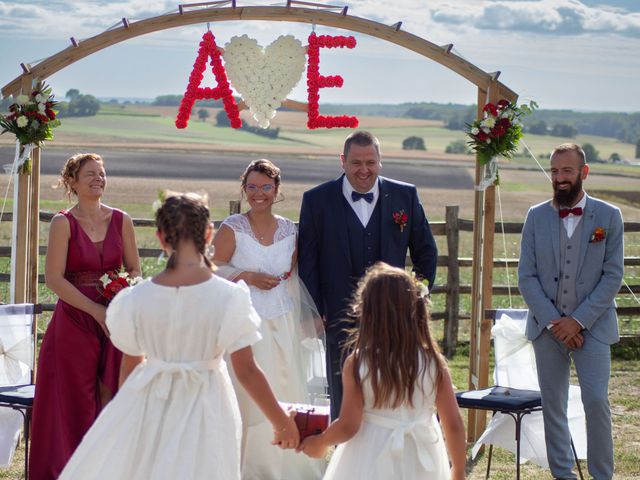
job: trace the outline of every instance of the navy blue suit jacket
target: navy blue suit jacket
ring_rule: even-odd
[[[306,192],[303,196],[299,226],[298,266],[300,276],[327,323],[327,334],[338,333],[342,327],[337,323],[344,318],[358,279],[353,277],[346,222],[346,208],[351,208],[345,201],[342,189],[344,175],[336,179],[322,184]],[[430,286],[434,284],[437,260],[437,248],[415,186],[379,176],[379,199],[381,211],[381,260],[391,265],[404,268],[408,249],[411,256],[415,272],[429,281]],[[408,216],[408,223],[402,230],[393,218],[393,212],[405,211]]]

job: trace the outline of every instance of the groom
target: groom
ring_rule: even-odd
[[[570,366],[573,360],[579,382],[586,418],[588,470],[595,480],[612,479],[614,465],[611,417],[608,395],[608,385],[610,373],[610,345],[618,341],[618,330],[615,299],[623,277],[623,223],[619,208],[587,195],[581,186],[589,171],[582,148],[574,144],[561,144],[551,155],[551,173],[554,193],[553,199],[530,208],[523,228],[519,269],[519,288],[529,308],[527,336],[533,343],[541,392],[547,454],[553,478],[574,479],[567,412]]]
[[[345,328],[353,327],[353,321],[349,319],[348,308],[358,281],[368,267],[379,261],[404,268],[408,248],[417,275],[428,280],[430,289],[434,283],[437,258],[437,248],[422,207],[415,186],[379,176],[381,165],[380,141],[368,132],[358,131],[347,137],[340,157],[344,175],[305,192],[302,202],[299,227],[299,273],[324,320],[327,342],[327,369],[331,401],[332,419],[338,416],[342,399],[341,367],[343,358],[342,346],[347,336]]]

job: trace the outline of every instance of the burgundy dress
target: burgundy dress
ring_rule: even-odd
[[[117,390],[121,355],[92,316],[70,305],[59,299],[43,340],[39,355],[32,425],[32,443],[30,451],[30,477],[34,480],[54,479],[59,476],[65,465],[101,410],[99,382],[115,394]],[[95,302],[106,303],[98,288],[101,276],[108,270],[121,269],[123,250],[122,232],[123,213],[114,209],[104,242],[93,243],[72,214],[67,211],[62,211],[70,223],[70,235],[65,273],[65,278],[75,285],[78,290]]]

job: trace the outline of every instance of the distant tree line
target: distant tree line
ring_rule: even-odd
[[[640,113],[594,112],[578,112],[570,110],[537,110],[533,115],[524,119],[525,132],[540,135],[547,135],[573,139],[577,134],[595,135],[618,139],[623,142],[635,144],[640,138]],[[438,120],[443,121],[446,128],[453,130],[462,130],[475,119],[477,109],[475,105],[470,106],[451,104],[420,103],[422,104],[402,104],[407,107],[401,116],[412,118]],[[386,116],[393,116],[398,110],[391,108]],[[371,110],[375,110],[377,106],[373,105]],[[336,107],[344,109],[349,106]],[[359,106],[362,111],[365,106]]]
[[[81,94],[78,89],[69,89],[66,94],[67,101],[62,101],[57,104],[58,114],[59,118],[68,117],[76,117],[95,116],[100,109],[100,103],[97,98],[92,95],[86,94]]]
[[[265,129],[249,125],[244,121],[240,129],[254,134],[274,139],[278,137],[280,131],[279,127],[274,129],[270,128]],[[230,123],[229,119],[225,110],[220,110],[216,115],[216,127],[230,127]]]

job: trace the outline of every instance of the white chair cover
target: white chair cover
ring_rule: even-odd
[[[31,371],[33,367],[33,349],[32,326],[34,308],[32,304],[15,304],[13,305],[0,305],[0,386],[28,384],[31,382]],[[0,466],[10,466],[23,424],[23,417],[19,412],[6,408],[0,408]]]
[[[527,309],[510,309],[508,310],[499,310],[496,315],[496,321],[492,329],[492,336],[494,340],[494,354],[495,358],[494,383],[501,386],[531,390],[539,390],[534,351],[531,343],[525,336]],[[524,416],[521,425],[521,463],[530,461],[544,468],[549,468],[546,452],[542,412],[535,412]],[[472,449],[472,456],[475,458],[482,444],[492,444],[516,453],[515,430],[515,422],[510,416],[498,413],[492,417],[487,427]],[[582,459],[586,459],[586,436],[585,417],[580,395],[580,386],[571,385],[569,391],[568,410],[569,426],[578,457]]]

